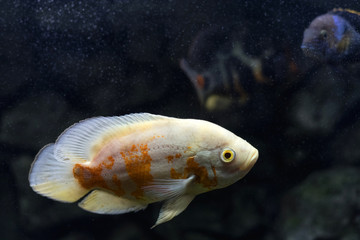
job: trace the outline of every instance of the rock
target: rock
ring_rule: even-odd
[[[268,203],[274,202],[273,196],[270,193],[266,188],[259,186],[255,186],[248,183],[237,184],[239,189],[236,191],[232,191],[228,196],[231,200],[230,205],[226,206],[226,211],[223,216],[227,216],[221,220],[224,224],[224,228],[222,232],[225,232],[232,236],[236,239],[242,237],[245,239],[264,239],[265,231],[265,227],[272,223],[268,222],[271,211],[272,212],[272,204],[260,204],[266,198]]]
[[[304,87],[298,91],[293,97],[291,101],[290,108],[288,112],[291,127],[289,133],[295,137],[304,136],[327,136],[333,132],[337,123],[340,121],[345,110],[345,103],[344,92],[346,92],[346,83],[331,67],[323,67],[311,76],[309,80],[307,79]]]
[[[360,166],[360,149],[358,144],[360,140],[360,123],[359,121],[353,124],[352,124],[335,135],[330,144],[329,150],[327,154],[328,159],[333,159],[333,164],[337,167],[343,165],[353,165]]]
[[[316,172],[308,176],[306,180],[292,190],[287,193],[283,201],[280,217],[277,223],[280,235],[280,239],[295,240],[337,239],[345,240],[346,239],[354,239],[354,236],[360,237],[358,230],[360,229],[360,217],[359,213],[360,207],[360,169],[356,168],[337,168]]]

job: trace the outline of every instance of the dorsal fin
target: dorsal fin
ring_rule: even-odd
[[[106,117],[96,117],[87,119],[73,125],[67,129],[60,135],[55,144],[55,149],[54,154],[56,159],[62,161],[90,161],[99,149],[95,146],[101,145],[106,141],[123,133],[128,129],[130,125],[143,122],[147,122],[155,120],[161,120],[170,119],[168,117],[146,113],[139,113],[137,114],[131,114],[122,116]]]
[[[359,32],[360,30],[360,12],[350,9],[338,8],[334,8],[333,10],[328,13],[333,14],[341,17],[348,21],[355,30]]]
[[[360,12],[350,9],[346,8],[345,9],[343,8],[335,8],[331,11],[335,13],[340,12],[346,12],[352,14],[354,14],[360,16]]]

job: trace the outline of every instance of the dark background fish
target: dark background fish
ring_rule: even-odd
[[[209,27],[202,30],[196,35],[189,49],[187,56],[180,61],[180,67],[187,76],[194,87],[198,96],[200,102],[208,111],[222,111],[234,107],[241,107],[258,100],[257,96],[259,92],[269,92],[282,91],[285,85],[293,84],[298,81],[301,75],[300,60],[295,58],[296,52],[285,43],[282,45],[277,45],[270,39],[258,42],[250,42],[249,37],[254,37],[248,34],[250,25],[243,21],[239,26],[232,26],[228,27],[214,26]],[[272,91],[264,90],[270,87]],[[260,47],[255,49],[254,44]],[[257,50],[252,52],[252,48]]]

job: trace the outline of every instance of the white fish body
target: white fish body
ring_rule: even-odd
[[[173,118],[143,113],[141,114],[132,114],[119,117],[98,117],[85,120],[70,127],[57,139],[56,143],[45,146],[36,156],[29,174],[29,182],[34,191],[40,194],[59,201],[68,202],[74,202],[88,194],[78,205],[84,209],[92,212],[106,214],[117,214],[144,209],[150,203],[165,200],[157,221],[153,227],[159,224],[170,220],[184,210],[196,195],[215,189],[226,187],[245,176],[258,159],[258,151],[244,140],[218,125],[202,120]]]

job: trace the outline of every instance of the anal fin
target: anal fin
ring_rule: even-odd
[[[79,203],[79,207],[83,208],[83,209],[94,213],[103,214],[120,214],[135,211],[135,212],[146,208],[147,204],[122,198],[108,192],[100,190],[94,190],[84,199]]]
[[[194,198],[195,196],[193,195],[186,194],[173,198],[172,198],[166,201],[165,202],[161,208],[159,216],[155,224],[150,228],[153,228],[162,223],[169,221],[173,218],[178,215],[186,209],[186,208]]]

